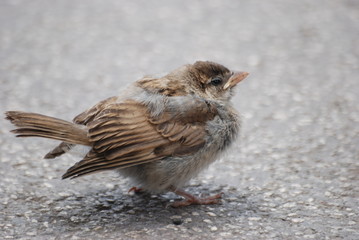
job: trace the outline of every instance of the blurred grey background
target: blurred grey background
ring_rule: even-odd
[[[79,159],[75,155],[53,160],[43,160],[42,156],[57,143],[40,139],[17,139],[8,132],[13,126],[1,119],[0,133],[0,239],[156,239],[160,238],[173,239],[187,238],[192,239],[359,239],[359,78],[359,2],[355,0],[311,1],[258,0],[246,1],[195,0],[189,1],[90,1],[2,0],[0,6],[0,111],[17,110],[36,112],[70,120],[77,114],[103,99],[118,94],[122,87],[148,74],[160,74],[196,60],[209,60],[218,62],[232,69],[251,72],[250,77],[241,83],[233,100],[234,106],[241,112],[243,121],[241,136],[229,153],[190,183],[187,190],[195,194],[225,192],[222,204],[210,206],[195,206],[179,209],[165,208],[166,204],[177,196],[171,194],[138,196],[126,193],[132,185],[112,171],[69,181],[60,180],[62,173]]]

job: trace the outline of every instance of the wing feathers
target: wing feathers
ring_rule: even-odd
[[[157,139],[147,143],[141,144],[132,145],[128,146],[114,149],[109,150],[105,155],[107,157],[105,158],[110,160],[117,159],[121,160],[121,157],[124,155],[137,152],[138,151],[145,150],[149,150],[152,152],[155,148],[160,146],[163,144],[168,142],[168,140],[164,139]]]
[[[150,132],[140,134],[123,136],[104,139],[100,141],[98,141],[94,147],[94,149],[95,149],[102,152],[104,149],[102,148],[106,148],[106,150],[107,150],[124,146],[135,145],[141,144],[145,143],[149,141],[153,141],[155,139],[163,139],[159,137],[155,138],[154,138],[152,133]]]
[[[63,178],[75,177],[99,171],[132,166],[146,163],[162,159],[169,156],[187,155],[199,150],[205,143],[205,121],[200,122],[197,120],[206,119],[205,115],[192,118],[196,121],[192,122],[182,120],[186,113],[177,114],[172,108],[168,111],[164,111],[162,115],[151,117],[149,114],[146,106],[137,102],[130,100],[117,104],[116,99],[110,98],[84,113],[76,117],[74,121],[84,124],[88,127],[88,136],[93,146],[93,148],[84,159],[77,163],[64,174]],[[206,109],[197,112],[199,114],[208,114],[208,109],[206,104]]]
[[[109,161],[102,157],[97,157],[93,158],[89,157],[85,157],[85,159],[79,162],[69,169],[62,177],[65,178],[72,177],[72,178],[76,177],[93,172],[97,171],[108,170],[127,167],[136,165],[140,162],[142,163],[151,161],[156,160],[156,156],[150,152],[137,152],[139,153],[133,156],[129,155],[130,156],[125,156],[119,161]]]

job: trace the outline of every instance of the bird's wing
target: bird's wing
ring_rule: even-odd
[[[158,116],[154,117],[148,113],[148,108],[144,105],[132,100],[128,100],[121,103],[114,102],[109,104],[96,115],[92,115],[93,111],[89,111],[89,117],[83,115],[80,120],[86,122],[89,130],[89,136],[90,140],[93,144],[93,148],[84,159],[77,163],[66,172],[63,178],[76,177],[94,172],[119,168],[123,168],[159,160],[169,156],[189,155],[195,152],[205,144],[205,122],[214,116],[213,109],[206,106],[199,107],[194,115],[192,110],[184,111],[175,111],[175,109],[170,108]]]
[[[90,122],[104,109],[105,109],[107,105],[110,105],[116,102],[118,98],[118,97],[113,96],[115,97],[111,97],[99,102],[95,105],[86,111],[85,111],[78,115],[72,121],[78,124],[85,125]]]

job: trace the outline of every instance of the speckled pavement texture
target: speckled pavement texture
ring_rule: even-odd
[[[178,209],[166,208],[167,203],[179,198],[171,193],[160,195],[128,194],[131,183],[112,172],[100,173],[73,180],[60,180],[63,172],[80,158],[72,155],[53,160],[45,160],[41,158],[57,142],[41,139],[18,139],[8,132],[13,127],[4,120],[0,120],[0,239],[264,239],[359,239],[359,2],[355,0],[318,0],[288,1],[282,0],[222,1],[218,0],[202,1],[140,1],[2,0],[0,4],[0,113],[9,110],[25,110],[69,119],[102,99],[115,95],[125,85],[147,74],[163,73],[179,66],[199,59],[216,61],[234,69],[249,71],[251,76],[239,86],[233,101],[243,120],[241,136],[226,155],[190,183],[186,189],[193,194],[210,194],[224,192],[222,204],[207,206],[191,206]]]

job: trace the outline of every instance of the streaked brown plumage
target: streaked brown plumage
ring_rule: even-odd
[[[199,61],[191,65],[186,65],[160,78],[145,77],[139,80],[129,87],[117,97],[112,97],[100,102],[93,107],[74,118],[73,123],[59,119],[38,114],[13,111],[6,112],[6,118],[19,128],[11,131],[19,137],[43,137],[62,141],[59,146],[48,153],[44,158],[55,158],[67,152],[76,145],[85,145],[91,148],[84,158],[73,166],[64,174],[62,178],[72,178],[100,171],[117,169],[120,173],[135,180],[143,189],[153,192],[173,191],[187,199],[172,205],[181,206],[192,204],[209,204],[218,202],[220,195],[200,199],[179,190],[187,181],[216,159],[219,153],[226,149],[235,138],[239,129],[239,120],[236,112],[231,106],[229,101],[231,97],[233,87],[249,74],[242,72],[233,73],[223,66],[212,62],[203,62]]]

